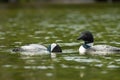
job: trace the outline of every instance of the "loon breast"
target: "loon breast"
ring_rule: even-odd
[[[103,55],[116,53],[120,53],[120,48],[114,47],[107,45],[96,45],[94,46],[93,46],[88,49],[87,48],[87,53],[90,53],[93,54],[91,53],[96,54]]]

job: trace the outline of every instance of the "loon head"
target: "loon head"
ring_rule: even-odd
[[[83,31],[77,39],[78,40],[83,40],[84,42],[84,44],[80,46],[79,51],[80,54],[85,54],[87,52],[87,48],[88,49],[92,46],[93,46],[94,39],[92,33],[88,31],[84,31],[84,33]]]
[[[85,43],[86,44],[95,42],[94,41],[94,39],[92,33],[89,31],[84,31],[84,33],[83,31],[77,39],[78,40],[83,40]]]
[[[48,46],[47,50],[52,53],[53,52],[57,53],[61,53],[62,51],[61,47],[57,44],[56,43],[52,43],[52,44]]]

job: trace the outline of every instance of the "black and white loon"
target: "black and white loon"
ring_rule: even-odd
[[[53,43],[47,47],[46,47],[42,45],[36,44],[31,44],[19,47],[20,48],[15,48],[11,51],[15,52],[19,52],[26,55],[30,55],[43,54],[56,53],[62,53],[62,49],[61,48],[58,44],[54,43]]]
[[[104,55],[111,54],[120,53],[120,48],[107,45],[95,45],[93,46],[94,39],[92,33],[88,31],[84,31],[84,33],[83,31],[77,39],[78,40],[83,40],[84,42],[84,44],[79,47],[79,52],[81,55],[88,54],[93,54],[94,55],[95,54],[100,55]]]

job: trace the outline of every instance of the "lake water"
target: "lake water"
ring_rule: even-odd
[[[58,7],[46,8],[34,8],[20,9],[22,8],[14,9],[1,9],[0,12],[0,79],[3,80],[120,80],[120,55],[104,56],[92,56],[88,55],[80,56],[78,50],[79,46],[84,42],[82,41],[78,41],[76,40],[79,35],[82,31],[88,30],[92,32],[95,38],[95,44],[106,44],[118,47],[120,47],[120,6],[114,6],[116,5],[110,6],[105,5],[103,6],[76,6],[78,7],[67,6],[61,8],[57,6]],[[51,58],[50,55],[38,55],[28,56],[22,55],[19,53],[10,53],[13,48],[32,43],[45,45],[46,46],[54,42],[59,44],[62,48],[63,50],[63,54],[58,54],[56,58]]]

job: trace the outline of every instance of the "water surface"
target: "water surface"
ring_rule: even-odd
[[[42,8],[32,9],[1,9],[0,12],[0,67],[0,79],[3,80],[74,80],[82,79],[85,80],[118,80],[120,79],[119,75],[120,71],[120,55],[104,56],[93,56],[87,55],[83,56],[79,55],[78,50],[79,46],[84,42],[80,41],[77,41],[76,39],[82,31],[88,30],[92,32],[95,38],[95,44],[106,44],[118,47],[120,47],[119,34],[120,36],[119,30],[120,32],[120,11],[119,6],[117,7],[111,6],[110,8],[109,6],[103,7],[97,7],[93,6],[95,7],[91,7],[69,8],[70,7],[64,8],[65,7],[59,8],[46,8],[40,9]],[[51,58],[50,55],[42,55],[28,56],[22,55],[19,53],[11,53],[10,50],[16,47],[23,45],[34,43],[38,44],[42,44],[46,46],[54,42],[57,43],[61,46],[63,50],[63,54],[58,54],[56,58]]]

